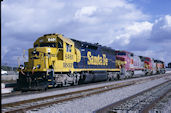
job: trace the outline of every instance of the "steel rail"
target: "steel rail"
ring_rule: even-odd
[[[165,97],[171,90],[169,90],[166,92],[154,101],[149,105],[146,105],[142,111],[140,112],[143,113],[149,113],[149,112],[156,104],[157,103]]]
[[[15,102],[4,104],[0,105],[2,106],[2,112],[6,112],[11,113],[17,112],[24,111],[36,108],[38,108],[49,105],[57,103],[61,103],[62,102],[67,101],[84,97],[92,95],[101,93],[115,89],[116,89],[132,85],[137,84],[151,80],[157,79],[163,77],[163,76],[153,76],[149,78],[141,78],[137,80],[122,82],[124,83],[118,83],[110,85],[103,86],[99,87],[93,88],[82,90],[66,93],[55,95],[44,97],[37,98],[33,99],[26,100]],[[47,102],[47,100],[51,100],[49,99],[53,100]],[[38,104],[35,103],[37,102]],[[16,108],[17,107],[19,108]]]
[[[30,94],[40,94],[46,92],[44,91],[30,91],[26,92],[18,91],[14,91],[14,92],[6,94],[1,94],[1,96],[3,99],[6,98],[18,96],[22,95],[20,96],[26,95],[26,96]],[[115,82],[113,81],[102,81],[104,82],[91,83],[87,84],[83,84],[75,86],[64,87],[60,88],[56,88],[48,89],[48,92],[53,91],[59,90],[63,90],[71,88],[75,88],[88,86],[92,85],[103,84],[105,82],[106,83],[111,82]],[[151,77],[149,76],[139,76],[137,77],[132,77],[128,79],[131,79],[142,78]],[[125,80],[129,80],[127,79],[122,79],[118,81]],[[164,76],[160,74],[161,75],[154,75],[157,76]],[[166,75],[168,74],[163,74]]]
[[[113,86],[107,86],[95,88],[83,90],[72,92],[56,95],[45,97],[38,98],[27,100],[16,102],[6,104],[2,104],[2,109],[4,109],[10,107],[10,108],[13,107],[23,105],[27,103],[31,103],[44,100],[62,97],[64,97],[60,100],[44,103],[42,103],[37,105],[31,106],[26,107],[28,108],[23,108],[15,110],[7,111],[9,113],[21,111],[22,109],[27,110],[40,107],[56,103],[67,101],[78,98],[89,96],[95,94],[101,93],[107,91],[120,88],[132,85],[134,84],[132,81],[131,83],[119,84],[116,85],[112,87]],[[80,95],[72,96],[71,95],[84,93],[90,91],[94,91],[92,90],[99,90],[99,91],[96,91],[85,94]],[[102,89],[103,87],[103,90],[100,90],[98,89]],[[69,96],[68,98],[65,96]],[[67,98],[64,98],[65,97]]]
[[[165,82],[160,84],[148,89],[143,91],[131,96],[119,101],[106,106],[93,112],[94,113],[117,113],[117,111],[112,111],[112,109],[114,109],[121,105],[125,105],[123,104],[126,103],[130,101],[138,96],[139,96],[156,88],[166,84],[170,82],[171,85],[171,80],[169,80]],[[165,92],[163,93],[165,94],[163,94],[154,100],[149,104],[146,104],[143,108],[143,109],[136,113],[148,113],[148,111],[149,111],[154,107],[156,103],[162,99],[171,89],[171,88]],[[125,110],[129,108],[129,105],[128,107],[127,105],[128,108],[122,108],[122,110]],[[136,105],[138,104],[137,102]]]

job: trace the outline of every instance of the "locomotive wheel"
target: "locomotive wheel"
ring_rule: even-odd
[[[117,74],[117,80],[120,80],[120,76],[121,75]]]
[[[131,77],[135,76],[134,75],[134,71],[131,72]]]
[[[63,83],[57,85],[58,88],[59,86],[59,88],[64,86],[61,84]]]
[[[78,81],[76,80],[70,85],[74,86],[78,85]]]
[[[28,91],[29,90],[22,89],[21,92],[23,92],[23,93]]]
[[[46,88],[42,88],[41,91],[44,91],[42,92],[47,91],[48,87],[44,87]]]
[[[107,81],[111,81],[111,78],[109,77],[107,77]]]

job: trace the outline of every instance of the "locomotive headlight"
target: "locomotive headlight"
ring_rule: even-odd
[[[51,49],[49,47],[47,51],[48,51],[49,54],[51,51]]]
[[[35,54],[36,52],[36,50],[35,47],[32,53]]]
[[[35,65],[33,68],[34,69],[36,69]]]
[[[41,65],[39,64],[38,63],[37,68],[40,69]]]
[[[20,65],[20,69],[24,69],[24,66],[22,65]]]
[[[36,50],[34,50],[33,53],[34,55],[36,52]]]

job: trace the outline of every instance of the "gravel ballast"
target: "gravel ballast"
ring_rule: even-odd
[[[56,104],[43,108],[31,111],[27,111],[27,113],[91,113],[96,110],[113,103],[130,96],[135,94],[152,87],[162,83],[170,79],[171,79],[171,76],[170,76],[166,78],[163,78],[151,81],[145,82],[144,83],[131,86],[126,87],[119,89],[117,89],[100,94],[94,95],[87,97],[66,102],[58,104]]]
[[[42,97],[54,95],[65,93],[76,91],[83,90],[91,88],[99,87],[103,86],[108,85],[119,83],[123,83],[121,82],[125,81],[123,82],[135,80],[137,79],[141,79],[140,78],[136,78],[132,79],[122,80],[118,81],[108,82],[103,83],[91,84],[87,86],[81,85],[83,86],[77,87],[74,88],[74,87],[66,89],[60,89],[60,91],[57,87],[55,91],[49,91],[47,90],[46,92],[34,94],[22,95],[11,97],[6,98],[2,98],[1,103],[4,104],[14,102],[25,100],[37,98]]]

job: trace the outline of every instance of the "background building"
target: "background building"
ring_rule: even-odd
[[[171,68],[171,62],[169,63],[168,64],[168,68]]]

